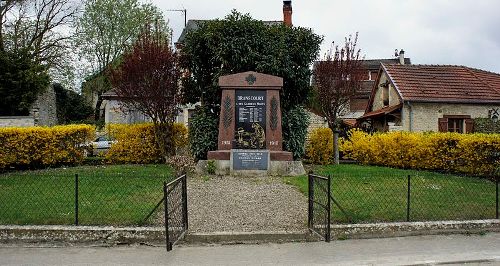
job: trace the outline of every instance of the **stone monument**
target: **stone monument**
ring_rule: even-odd
[[[283,78],[255,72],[244,72],[220,77],[219,82],[222,92],[218,140],[218,150],[208,152],[208,159],[217,161],[218,172],[236,174],[275,174],[286,175],[303,174],[304,170],[301,162],[295,162],[291,152],[283,151],[280,99],[280,91],[283,86]]]

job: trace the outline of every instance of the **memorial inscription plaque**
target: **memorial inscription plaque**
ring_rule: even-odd
[[[250,90],[235,90],[235,116],[236,120],[235,127],[235,139],[233,148],[240,149],[266,149],[266,91]]]
[[[269,162],[269,151],[265,150],[233,150],[232,153],[233,170],[267,170]]]

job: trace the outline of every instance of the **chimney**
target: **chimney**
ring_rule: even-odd
[[[288,26],[292,26],[292,6],[291,2],[293,1],[283,1],[283,20],[284,24]]]
[[[401,65],[404,65],[405,64],[405,60],[404,53],[405,53],[403,49],[401,49],[399,53],[399,60]]]

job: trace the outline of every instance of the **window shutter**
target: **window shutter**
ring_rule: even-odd
[[[438,126],[439,132],[448,132],[448,118],[439,118],[438,121]]]
[[[465,133],[473,133],[474,127],[473,119],[465,119]]]

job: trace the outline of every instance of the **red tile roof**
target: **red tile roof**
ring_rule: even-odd
[[[500,74],[485,71],[462,66],[436,65],[413,65],[383,64],[383,68],[389,76],[404,101],[439,102],[470,103],[500,103]]]

